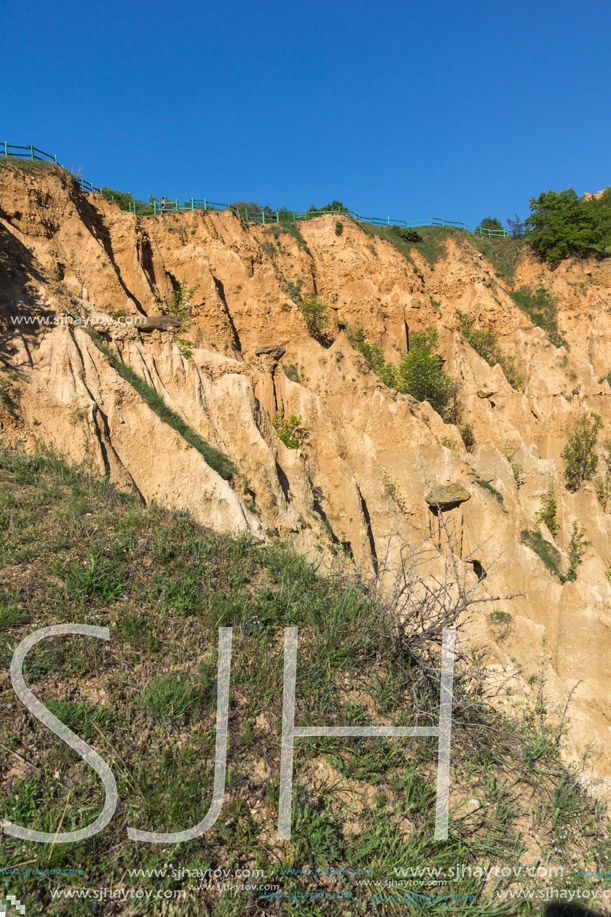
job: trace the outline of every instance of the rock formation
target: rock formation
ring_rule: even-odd
[[[572,494],[562,474],[566,424],[588,411],[600,415],[607,431],[611,425],[611,389],[605,376],[611,368],[611,261],[564,262],[552,272],[523,251],[510,281],[463,234],[450,234],[438,260],[427,260],[415,247],[407,256],[388,241],[346,218],[341,236],[335,233],[336,216],[318,217],[291,230],[248,224],[229,212],[189,212],[140,219],[95,195],[85,196],[67,173],[54,169],[26,170],[8,164],[0,169],[1,436],[32,448],[43,442],[150,500],[186,510],[213,529],[290,538],[299,551],[344,557],[357,566],[376,567],[392,534],[414,543],[430,536],[432,515],[426,497],[433,488],[454,485],[471,496],[444,515],[460,514],[462,554],[474,557],[474,578],[499,595],[522,594],[498,607],[512,616],[501,636],[487,615],[477,622],[477,637],[486,648],[491,667],[508,667],[526,696],[544,666],[549,690],[560,703],[570,695],[568,757],[578,758],[593,748],[592,767],[604,786],[611,785],[611,684],[605,667],[611,643],[610,516],[589,481]],[[447,372],[460,382],[465,421],[471,424],[474,444],[468,452],[457,426],[445,424],[429,404],[386,388],[347,335],[358,321],[390,361],[397,363],[414,332],[434,326]],[[201,439],[230,458],[237,470],[229,479],[216,472],[197,449],[159,415],[109,357],[99,341],[112,349]],[[583,526],[589,544],[575,580],[562,582],[521,537],[524,530],[539,532],[567,564],[574,522]],[[500,350],[514,358],[524,385],[512,388],[499,364],[490,366],[461,335],[459,311],[495,333]],[[555,305],[558,330],[554,339],[516,304],[510,293],[541,288]],[[164,317],[176,291],[190,290],[189,358]],[[311,333],[301,304],[313,297],[326,307],[325,347]],[[558,532],[554,535],[537,518],[542,496],[552,489],[558,504]],[[277,433],[278,418],[297,418],[303,432],[297,448],[289,448]]]

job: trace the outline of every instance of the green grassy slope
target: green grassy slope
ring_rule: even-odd
[[[355,576],[324,578],[286,546],[218,536],[196,524],[188,515],[143,505],[51,455],[28,456],[4,448],[0,452],[0,817],[24,826],[52,832],[73,830],[93,821],[103,806],[103,789],[93,770],[27,712],[13,693],[7,670],[16,645],[29,633],[48,624],[75,622],[110,627],[110,642],[66,635],[43,641],[27,657],[24,677],[34,693],[108,762],[118,782],[120,805],[112,821],[99,835],[78,844],[42,845],[3,836],[0,846],[0,887],[24,900],[28,914],[316,914],[457,913],[457,899],[404,903],[404,892],[474,896],[465,914],[519,913],[514,904],[497,897],[495,889],[547,887],[544,879],[485,879],[470,874],[441,886],[383,887],[396,868],[534,864],[536,855],[525,844],[527,823],[537,832],[550,865],[565,867],[565,878],[551,880],[559,888],[590,886],[572,873],[575,864],[607,869],[611,864],[606,820],[558,760],[557,733],[547,721],[544,700],[518,724],[490,711],[477,686],[458,672],[453,727],[450,830],[447,842],[434,841],[436,739],[319,739],[296,742],[291,842],[276,840],[283,678],[283,626],[300,626],[296,724],[414,724],[437,723],[437,682],[424,680],[386,610],[369,597]],[[134,843],[127,838],[126,827],[169,832],[190,827],[203,818],[212,798],[218,626],[233,626],[227,786],[223,809],[214,827],[199,839],[174,847]],[[176,873],[180,869],[263,870],[255,886],[276,886],[282,898],[268,898],[269,889],[201,890],[202,878]],[[95,910],[90,899],[54,899],[51,893],[72,888],[185,892],[179,901],[107,898]],[[136,869],[159,869],[165,876],[129,876]],[[307,869],[337,870],[336,874],[288,875]],[[23,875],[23,869],[55,870],[55,874]]]

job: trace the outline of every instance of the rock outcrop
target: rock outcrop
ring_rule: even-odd
[[[605,376],[611,368],[611,262],[565,262],[552,272],[523,252],[510,282],[465,236],[451,235],[434,263],[413,248],[409,256],[349,219],[338,237],[334,218],[323,216],[299,225],[299,232],[246,224],[230,212],[190,212],[140,219],[95,195],[84,196],[70,176],[58,170],[25,171],[5,165],[0,171],[0,310],[2,315],[0,433],[9,440],[46,443],[149,500],[188,510],[213,529],[289,538],[300,551],[346,558],[358,566],[378,568],[390,535],[415,543],[431,536],[430,491],[459,527],[462,556],[471,558],[482,589],[516,598],[498,604],[511,618],[502,635],[483,614],[473,635],[487,648],[491,666],[507,667],[526,696],[544,666],[549,692],[560,702],[570,695],[568,755],[577,759],[593,748],[592,768],[611,787],[611,687],[606,664],[611,643],[610,516],[589,482],[573,494],[565,488],[562,457],[567,422],[593,411],[611,428],[611,388]],[[390,362],[397,362],[414,332],[434,325],[447,372],[460,382],[464,421],[470,423],[474,442],[467,452],[457,426],[447,425],[429,405],[385,387],[350,341],[349,331],[359,321]],[[584,526],[589,545],[575,580],[563,583],[522,538],[523,530],[540,532],[567,564],[574,522]],[[513,357],[524,385],[512,388],[499,364],[491,367],[460,335],[458,311],[494,332],[501,352]],[[511,297],[517,292],[542,290],[555,305],[555,343]],[[164,404],[205,443],[229,457],[237,471],[224,478],[163,413]],[[165,313],[180,287],[191,290],[191,322],[181,351]],[[312,296],[326,306],[325,347],[311,335],[302,306]],[[554,536],[537,518],[542,496],[552,489],[558,504],[558,531]],[[302,431],[297,448],[289,448],[274,426],[277,417],[296,418]],[[159,397],[156,408],[108,356],[106,346]],[[467,495],[449,502],[436,490],[458,483]]]

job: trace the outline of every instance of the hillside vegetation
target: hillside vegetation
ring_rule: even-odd
[[[557,754],[562,725],[551,725],[543,677],[536,706],[502,714],[493,710],[479,672],[461,661],[455,683],[449,841],[433,841],[436,767],[436,739],[320,739],[297,742],[293,796],[293,840],[276,841],[284,626],[299,626],[297,724],[436,724],[439,675],[434,661],[426,668],[406,631],[354,573],[324,577],[286,545],[215,535],[187,515],[147,506],[50,454],[28,455],[3,447],[0,454],[1,598],[0,719],[3,731],[2,818],[31,828],[53,832],[80,828],[100,811],[104,796],[92,770],[21,707],[7,678],[11,655],[21,639],[40,627],[69,621],[110,627],[110,643],[78,637],[49,638],[29,654],[24,677],[36,695],[108,761],[119,785],[120,806],[108,828],[79,845],[39,845],[4,837],[0,855],[2,870],[26,862],[33,868],[61,869],[79,864],[85,875],[41,883],[34,875],[17,882],[18,893],[30,910],[57,915],[91,914],[91,902],[53,900],[52,889],[101,887],[109,882],[158,889],[187,889],[179,905],[140,904],[122,911],[118,903],[106,902],[103,913],[231,914],[278,913],[279,900],[258,889],[221,895],[197,890],[200,880],[129,878],[128,869],[192,868],[263,869],[265,883],[283,892],[282,914],[406,913],[396,887],[387,902],[375,901],[395,868],[537,864],[542,861],[565,868],[564,877],[550,880],[461,878],[441,889],[449,895],[470,895],[470,915],[522,913],[497,894],[500,889],[533,887],[592,888],[573,867],[609,868],[611,857],[607,823],[600,807],[589,801]],[[218,627],[233,627],[228,767],[224,806],[217,824],[200,839],[174,848],[133,843],[126,838],[126,826],[162,831],[182,830],[201,820],[212,798]],[[427,903],[427,913],[453,913],[458,899]],[[335,877],[296,875],[309,867],[336,867]],[[369,884],[357,886],[351,871],[365,868]],[[327,892],[328,898],[289,897],[304,892]]]
[[[112,871],[116,886],[130,884],[127,870],[172,862],[259,869],[292,898],[271,901],[259,887],[239,907],[282,913],[339,912],[339,899],[298,899],[299,892],[330,891],[329,877],[282,876],[282,869],[337,863],[374,870],[374,883],[411,862],[531,863],[567,855],[575,863],[605,864],[607,824],[576,784],[605,799],[611,779],[608,667],[611,608],[611,263],[601,248],[549,263],[534,252],[516,217],[516,237],[486,239],[457,228],[370,227],[341,212],[262,226],[231,210],[139,216],[82,189],[65,170],[5,165],[0,170],[0,429],[3,451],[3,644],[6,818],[69,828],[98,813],[102,790],[90,769],[26,715],[10,689],[7,667],[15,645],[30,630],[58,620],[108,622],[114,637],[108,645],[66,636],[35,647],[26,677],[109,759],[120,784],[121,808],[102,834],[76,848],[35,850],[8,840],[9,862],[85,862],[83,885]],[[276,841],[283,626],[299,626],[298,722],[437,722],[440,626],[449,621],[463,629],[461,667],[456,686],[450,841],[433,842],[435,740],[298,741],[292,843]],[[129,843],[123,829],[189,826],[205,813],[212,789],[218,626],[234,626],[228,785],[223,813],[207,837],[177,850]],[[475,894],[474,913],[516,909],[473,873],[443,891]],[[385,912],[381,885],[356,886],[347,872],[334,875],[339,893],[353,893],[351,913]],[[230,914],[235,902],[195,891],[195,876],[187,906]],[[22,876],[23,894],[39,908],[61,906],[41,882]],[[416,585],[411,606],[397,600],[400,576]],[[91,901],[70,904],[88,914]],[[435,899],[440,914],[453,902]],[[585,880],[566,872],[563,884]]]

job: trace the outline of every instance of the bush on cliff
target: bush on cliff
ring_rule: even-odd
[[[595,451],[599,432],[602,427],[602,418],[593,412],[591,415],[585,414],[563,427],[563,431],[567,434],[568,440],[562,454],[565,464],[566,489],[574,492],[578,490],[584,481],[590,480],[596,471],[599,459]]]
[[[443,360],[437,351],[438,335],[435,329],[429,328],[424,331],[415,333],[410,336],[410,349],[402,358],[397,369],[400,390],[409,393],[419,401],[427,401],[447,423],[458,423],[461,417],[462,411],[458,395],[460,386],[443,370]]]
[[[437,331],[432,328],[411,334],[409,351],[402,357],[397,366],[387,361],[379,344],[368,342],[363,324],[358,320],[347,332],[351,345],[363,355],[368,365],[387,386],[401,393],[409,394],[420,402],[427,401],[440,416],[448,423],[459,423],[462,413],[459,397],[459,385],[443,370],[443,359],[437,351],[438,341]]]

